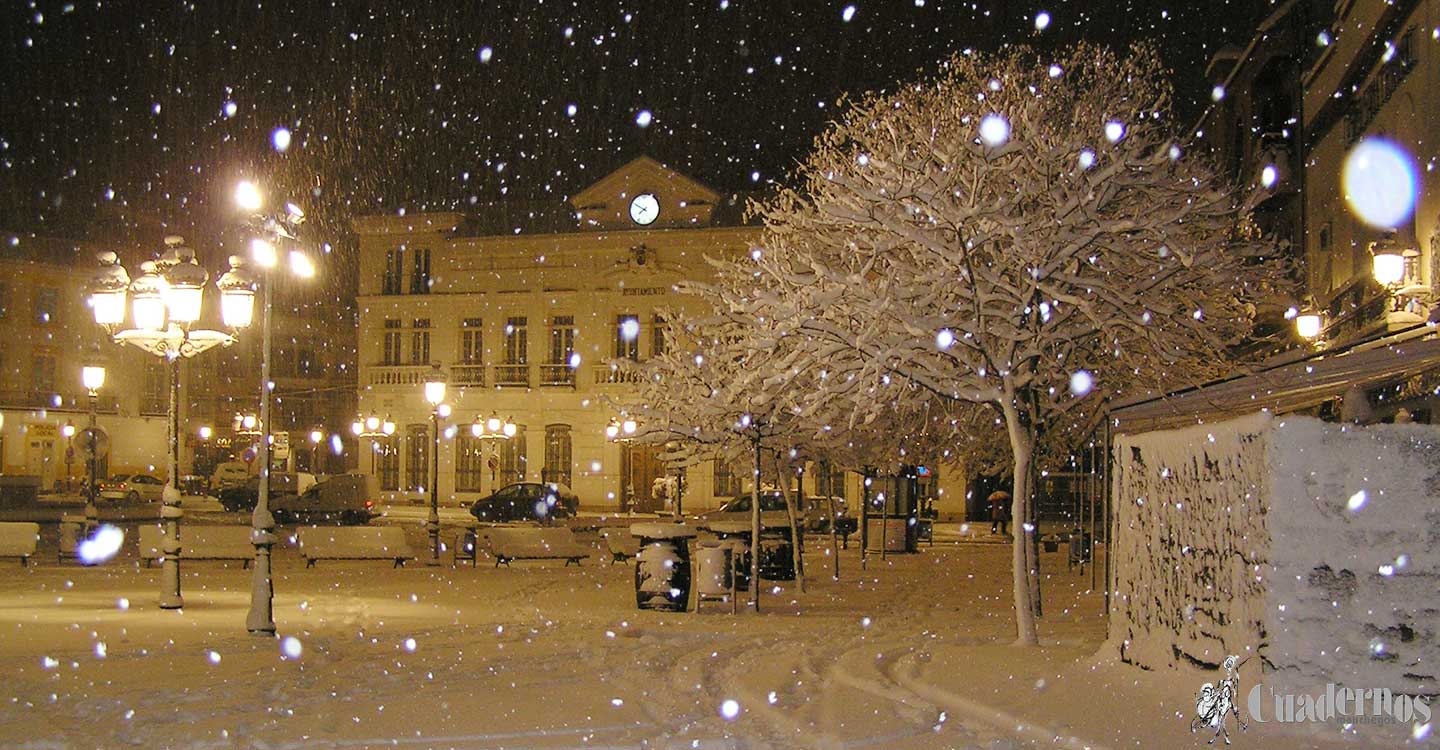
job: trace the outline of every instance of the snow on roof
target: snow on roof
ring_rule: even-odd
[[[1365,391],[1389,383],[1400,382],[1428,372],[1440,371],[1440,341],[1433,326],[1420,326],[1415,329],[1294,360],[1284,360],[1245,375],[1214,382],[1154,398],[1118,405],[1109,411],[1116,432],[1131,434],[1219,420],[1264,410],[1278,415],[1310,408],[1340,396],[1355,386]]]

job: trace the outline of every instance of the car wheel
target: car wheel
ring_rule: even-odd
[[[132,490],[127,496],[127,501],[131,503],[138,503],[140,499],[138,492]]]

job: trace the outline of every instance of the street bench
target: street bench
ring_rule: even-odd
[[[181,548],[179,559],[183,561],[216,560],[240,560],[247,569],[255,556],[255,548],[251,541],[251,530],[250,526],[184,525],[180,530]],[[139,545],[141,558],[148,568],[163,557],[163,527],[157,524],[146,524],[139,527]]]
[[[605,541],[607,550],[611,556],[611,564],[618,562],[624,562],[635,557],[640,551],[640,539],[632,534],[629,527],[609,527],[601,530],[600,535]]]
[[[568,527],[496,527],[488,530],[490,551],[496,560],[496,568],[503,563],[508,567],[512,560],[566,560],[566,566],[572,563],[579,565],[581,560],[589,556],[591,550],[579,544]]]
[[[28,566],[28,559],[35,554],[39,533],[39,524],[32,522],[0,522],[0,557],[7,558],[18,558],[23,566]]]
[[[401,567],[405,561],[415,558],[405,538],[403,529],[399,527],[306,527],[297,532],[298,544],[301,555],[306,559],[306,567],[313,567],[318,560],[394,560],[394,567]]]

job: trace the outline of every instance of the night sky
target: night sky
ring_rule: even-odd
[[[235,221],[228,190],[239,176],[255,177],[317,215],[317,240],[339,242],[345,216],[358,213],[452,209],[499,200],[559,203],[609,170],[645,152],[725,191],[755,191],[784,176],[835,112],[837,98],[915,78],[952,51],[1024,43],[1044,48],[1083,39],[1113,44],[1152,39],[1175,70],[1182,115],[1193,116],[1209,95],[1200,78],[1209,55],[1222,43],[1243,43],[1269,4],[1266,0],[978,0],[790,1],[786,0],[442,2],[438,3],[80,1],[6,3],[0,14],[0,228],[115,243],[151,242],[170,231],[211,235]],[[290,131],[289,148],[279,151],[272,137],[278,127]],[[1044,10],[1051,23],[1039,32],[1035,16]]]

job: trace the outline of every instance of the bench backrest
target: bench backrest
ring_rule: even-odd
[[[254,555],[254,546],[250,541],[251,527],[238,525],[184,525],[181,529],[181,558],[201,559],[208,558],[231,559],[244,559]],[[139,526],[139,539],[140,555],[142,559],[158,559],[163,556],[162,550],[163,528],[159,524],[149,523]]]
[[[629,527],[612,527],[601,529],[601,535],[606,541],[607,549],[613,554],[623,554],[631,557],[639,553],[640,546],[640,539],[631,533]]]
[[[401,527],[302,527],[297,533],[298,542],[302,555],[311,558],[412,558],[413,554]]]
[[[503,556],[537,556],[572,553],[578,549],[579,545],[568,527],[496,527],[488,530],[491,549],[495,554]]]
[[[7,557],[26,557],[34,555],[39,532],[39,524],[32,522],[2,522],[0,526],[0,556]]]

